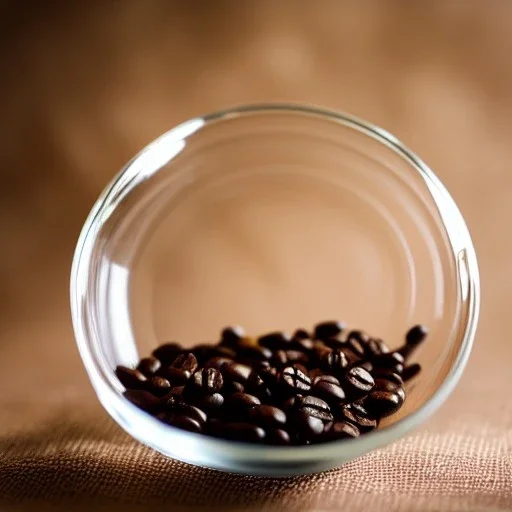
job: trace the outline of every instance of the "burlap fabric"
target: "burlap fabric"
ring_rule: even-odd
[[[144,509],[158,503],[160,509],[209,508],[303,510],[512,510],[512,401],[510,397],[512,346],[508,339],[512,286],[510,221],[512,214],[512,67],[511,4],[507,2],[429,2],[416,9],[397,2],[258,2],[126,2],[76,4],[63,2],[1,3],[1,90],[0,283],[0,509]],[[447,184],[465,215],[476,242],[481,267],[483,294],[481,322],[473,357],[459,387],[439,413],[408,438],[330,472],[308,477],[274,480],[227,475],[167,460],[124,435],[97,403],[75,349],[68,308],[68,275],[73,247],[83,219],[99,191],[114,172],[145,143],[180,120],[227,105],[265,100],[307,101],[353,112],[394,132],[425,159]]]

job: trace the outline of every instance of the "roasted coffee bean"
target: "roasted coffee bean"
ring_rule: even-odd
[[[360,432],[358,428],[354,424],[347,422],[339,421],[341,422],[335,422],[329,425],[324,434],[324,439],[329,441],[334,440],[351,438],[355,438],[359,436]]]
[[[223,405],[224,401],[224,397],[219,393],[214,393],[212,394],[206,394],[197,396],[189,397],[191,404],[203,410],[208,414],[214,412],[219,409]]]
[[[322,341],[324,345],[332,350],[341,350],[347,347],[346,341],[335,338],[328,338]]]
[[[240,363],[232,362],[223,364],[220,370],[223,376],[226,381],[230,381],[241,382],[242,384],[246,383],[251,373],[251,367]]]
[[[309,360],[308,356],[303,352],[295,350],[277,350],[273,355],[271,362],[277,366],[282,366],[289,365],[294,363],[307,364]]]
[[[309,340],[312,338],[311,337],[308,331],[304,329],[300,328],[293,333],[292,337],[292,341],[305,340]]]
[[[359,330],[352,330],[348,333],[347,337],[347,341],[354,340],[355,340],[364,345],[370,341],[370,337],[363,331]]]
[[[172,386],[178,386],[183,385],[187,382],[191,375],[191,372],[170,366],[161,372],[162,376],[169,380]]]
[[[199,433],[202,432],[202,427],[200,423],[194,419],[186,415],[176,414],[172,416],[167,420],[168,424],[181,429],[191,432]]]
[[[351,423],[355,425],[362,432],[366,432],[375,429],[377,426],[377,422],[362,405],[353,403],[355,404],[348,405],[344,407],[340,410],[340,419]]]
[[[193,388],[204,393],[210,394],[218,392],[222,389],[223,383],[223,377],[220,371],[214,368],[204,368],[196,372],[189,381],[189,385]]]
[[[290,350],[297,350],[304,353],[308,355],[312,352],[315,346],[315,342],[310,339],[293,339],[290,343]]]
[[[396,390],[399,386],[394,382],[390,380],[383,378],[376,378],[375,380],[375,384],[374,391],[392,391]]]
[[[260,345],[274,351],[277,350],[286,350],[290,343],[290,337],[287,333],[281,332],[272,332],[259,337],[258,340],[259,345]]]
[[[412,379],[418,375],[421,371],[421,365],[417,363],[415,363],[405,367],[402,374],[403,381],[406,382]]]
[[[354,366],[345,373],[342,384],[346,393],[349,398],[354,399],[359,398],[369,393],[374,386],[374,380],[371,374],[363,368],[356,366]]]
[[[348,360],[346,355],[342,350],[336,349],[323,354],[321,361],[322,367],[327,371],[337,373],[344,370],[348,365]]]
[[[391,370],[395,373],[400,374],[404,371],[403,370],[404,359],[400,352],[390,352],[392,353],[382,354],[377,357],[372,361],[374,368],[379,368],[380,370],[387,369]]]
[[[280,429],[270,429],[266,431],[265,442],[272,445],[290,445],[290,437],[287,431]]]
[[[147,378],[139,370],[133,369],[123,366],[117,366],[115,371],[116,375],[125,388],[130,389],[145,389],[147,384]]]
[[[265,437],[265,431],[260,427],[249,423],[237,422],[227,422],[220,425],[214,429],[217,435],[224,438],[237,441],[253,443],[258,443],[263,441]]]
[[[297,400],[295,407],[301,411],[305,412],[311,416],[320,419],[325,422],[332,421],[333,417],[329,405],[323,400],[315,396],[308,395],[304,396]]]
[[[345,328],[344,324],[338,321],[326,321],[328,322],[323,322],[316,325],[314,331],[314,338],[318,339],[323,340],[336,337],[343,332]]]
[[[215,368],[220,370],[224,364],[233,363],[233,359],[219,356],[215,356],[210,359],[204,364],[204,368]]]
[[[367,357],[373,358],[382,354],[389,353],[390,349],[388,345],[382,340],[377,338],[370,338],[364,345],[365,350]]]
[[[282,371],[280,375],[280,380],[282,387],[285,391],[293,393],[297,393],[308,392],[311,387],[311,381],[308,375],[295,366],[286,366]]]
[[[304,411],[299,411],[294,415],[293,424],[294,429],[297,433],[297,440],[301,443],[309,443],[322,433],[324,429],[324,422],[322,419],[312,416]]]
[[[153,376],[150,380],[148,384],[148,390],[154,395],[160,397],[165,395],[169,393],[171,389],[170,382],[166,379],[162,377],[157,376]]]
[[[240,349],[240,358],[244,360],[244,362],[252,362],[250,363],[267,360],[270,360],[273,354],[271,350],[265,347],[261,346],[248,346]]]
[[[183,401],[183,398],[185,386],[181,385],[182,386],[175,386],[171,388],[170,393],[165,396],[172,397],[173,397],[174,400],[179,401]]]
[[[214,347],[211,345],[205,344],[201,344],[195,346],[190,349],[190,352],[193,353],[197,360],[200,365],[203,364],[211,358],[214,357]]]
[[[312,394],[324,400],[331,405],[333,403],[338,404],[345,400],[345,394],[337,379],[331,376],[319,376],[314,379],[311,391]]]
[[[428,330],[425,326],[421,325],[416,325],[409,330],[406,335],[405,344],[398,352],[402,355],[405,360],[408,360],[412,354],[418,347],[426,338],[428,334]]]
[[[151,356],[146,358],[141,359],[137,367],[138,372],[139,371],[147,377],[153,376],[161,367],[161,362],[155,357]]]
[[[161,407],[161,403],[159,399],[149,392],[147,391],[135,389],[129,389],[124,392],[124,396],[132,403],[141,409],[147,412],[152,413],[158,412],[159,408]]]
[[[388,416],[396,412],[403,404],[405,396],[402,390],[387,391],[383,390],[374,390],[364,400],[364,407],[366,408],[370,415],[376,418],[380,418]]]
[[[236,393],[243,393],[245,390],[245,386],[239,382],[231,381],[225,381],[222,388],[222,393],[224,396],[228,396],[233,394]]]
[[[354,338],[351,338],[347,340],[346,345],[348,346],[345,348],[349,350],[355,355],[355,359],[360,359],[364,357],[365,355],[365,349],[362,343],[358,340]]]
[[[242,409],[249,409],[253,407],[261,404],[260,399],[253,395],[246,393],[235,393],[226,398],[225,403],[225,408],[237,410]]]
[[[272,392],[271,387],[262,376],[263,374],[261,371],[253,370],[250,375],[245,387],[247,391],[264,401],[269,400],[272,396]]]
[[[312,379],[313,386],[320,382],[327,382],[332,383],[337,385],[341,385],[339,381],[335,376],[327,374],[321,374],[313,376],[310,371],[310,376]]]
[[[357,364],[357,365],[371,373],[373,370],[373,365],[371,361],[363,361],[358,363]]]
[[[221,333],[221,344],[227,346],[234,346],[245,336],[245,332],[243,328],[239,326],[235,326],[231,327],[226,327]]]
[[[287,419],[286,415],[284,411],[276,407],[268,405],[256,405],[250,409],[249,414],[251,421],[265,429],[270,428],[275,428],[277,429],[282,428],[286,425]]]
[[[187,352],[188,353],[183,353],[176,357],[171,366],[174,368],[184,371],[190,372],[190,374],[194,373],[198,367],[198,363],[196,358],[193,353]]]
[[[159,360],[162,364],[162,366],[167,366],[171,364],[175,359],[184,349],[177,343],[166,343],[161,345],[153,351],[152,355]]]
[[[202,424],[206,423],[207,419],[207,416],[205,412],[197,407],[187,404],[178,401],[168,400],[167,404],[163,407],[164,411],[167,417],[171,417],[174,415],[178,415],[187,416]]]

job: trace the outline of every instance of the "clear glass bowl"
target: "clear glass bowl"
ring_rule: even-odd
[[[477,323],[479,304],[479,279],[475,253],[467,227],[455,203],[433,172],[391,134],[353,117],[308,106],[288,105],[262,105],[236,108],[187,121],[158,138],[137,155],[106,188],[89,215],[78,242],[71,275],[71,307],[77,343],[87,371],[101,403],[119,425],[138,440],[171,457],[194,464],[241,473],[281,476],[326,470],[399,438],[434,412],[454,388],[468,359]],[[266,447],[210,438],[165,425],[132,405],[122,396],[123,388],[113,372],[117,364],[132,365],[162,342],[176,340],[186,345],[217,341],[221,327],[239,323],[250,334],[312,326],[317,321],[338,319],[386,340],[393,347],[399,347],[408,328],[417,322],[429,325],[431,335],[416,356],[424,371],[410,386],[404,407],[378,430],[355,439],[302,447]]]

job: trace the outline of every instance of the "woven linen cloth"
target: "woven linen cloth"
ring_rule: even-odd
[[[512,344],[509,339],[512,297],[511,235],[512,203],[512,35],[510,2],[428,2],[415,7],[406,2],[179,2],[126,0],[122,2],[65,3],[61,2],[1,2],[2,36],[1,126],[0,250],[0,510],[144,510],[156,505],[162,510],[217,509],[443,511],[512,510]],[[416,150],[436,171],[459,203],[472,232],[479,258],[483,288],[481,321],[473,354],[459,386],[440,411],[408,437],[333,470],[316,475],[285,479],[268,479],[225,474],[169,460],[125,435],[96,401],[75,347],[68,304],[68,279],[73,247],[86,214],[105,183],[144,144],[176,123],[198,114],[234,104],[277,100],[303,101],[352,112],[390,130]]]

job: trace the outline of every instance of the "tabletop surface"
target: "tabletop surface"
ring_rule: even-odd
[[[406,2],[228,2],[180,2],[127,0],[122,3],[27,3],[23,9],[13,2],[0,3],[1,108],[0,267],[0,500],[4,508],[86,507],[93,503],[112,511],[119,502],[126,511],[158,503],[171,510],[188,507],[265,508],[311,510],[362,510],[512,510],[512,402],[509,397],[512,345],[509,340],[512,269],[508,254],[512,246],[509,224],[512,214],[512,65],[511,2],[429,2],[415,7]],[[292,101],[312,103],[353,113],[391,131],[411,147],[435,170],[459,204],[472,233],[479,258],[483,291],[481,319],[473,355],[459,386],[441,410],[418,430],[401,441],[328,473],[280,481],[227,475],[170,461],[131,440],[108,418],[93,394],[75,347],[68,305],[68,283],[71,257],[80,227],[95,198],[114,173],[149,140],[187,118],[231,105],[264,101]]]

